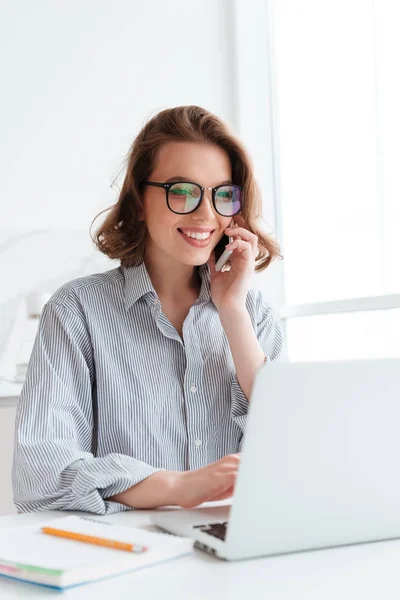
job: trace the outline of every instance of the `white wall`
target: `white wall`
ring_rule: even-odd
[[[0,23],[2,88],[0,118],[0,161],[2,173],[0,180],[1,227],[87,229],[93,216],[114,201],[115,195],[109,185],[133,139],[147,118],[164,108],[182,104],[198,104],[216,113],[234,126],[236,92],[233,75],[232,3],[228,0],[202,0],[201,4],[184,0],[157,1],[107,0],[36,0],[7,0],[1,4]]]

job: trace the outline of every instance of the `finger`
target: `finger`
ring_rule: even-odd
[[[237,454],[233,454],[227,455],[215,462],[208,465],[209,468],[218,466],[216,465],[235,464],[239,462],[240,462],[240,458],[241,456],[238,452]]]
[[[226,249],[238,252],[243,255],[244,259],[250,259],[254,258],[254,253],[252,245],[248,242],[243,240],[236,240],[226,246]]]
[[[240,462],[241,455],[239,453],[237,454],[233,454],[227,455],[222,459],[221,460],[228,463],[232,463],[236,464],[236,463]]]
[[[228,235],[235,236],[239,236],[243,239],[245,239],[248,241],[257,241],[258,237],[247,229],[243,227],[239,226],[235,226],[237,227],[229,227],[224,230]]]
[[[238,238],[246,241],[251,244],[253,249],[258,251],[258,237],[254,234],[246,229],[241,227],[234,227],[232,228],[228,228],[224,231],[228,234],[226,235],[233,237],[234,240]]]
[[[207,493],[207,499],[221,493],[234,486],[237,476],[237,470],[232,470],[222,473],[217,473],[212,477],[212,481]]]
[[[220,464],[216,468],[212,469],[209,476],[212,477],[217,476],[231,472],[237,472],[239,468],[240,464],[240,461],[235,461],[231,459],[231,460],[225,462]]]
[[[233,496],[234,490],[234,486],[230,487],[232,488],[228,488],[219,494],[208,499],[208,501],[217,501],[224,500]]]
[[[257,236],[251,232],[246,229],[242,227],[236,226],[238,227],[229,227],[224,230],[224,233],[234,237],[237,236],[248,241],[250,241],[254,239],[257,239]]]

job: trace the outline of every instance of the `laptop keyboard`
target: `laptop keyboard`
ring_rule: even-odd
[[[213,523],[204,525],[197,525],[193,527],[198,529],[204,532],[217,538],[224,541],[226,536],[228,522],[221,522],[217,523]]]

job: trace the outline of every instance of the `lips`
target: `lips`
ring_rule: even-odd
[[[194,239],[208,239],[213,232],[215,230],[195,230],[183,229],[179,228],[179,231],[191,238]]]
[[[185,242],[192,246],[200,248],[203,248],[208,246],[212,238],[212,234],[215,230],[208,230],[198,231],[195,233],[205,232],[203,233],[208,233],[210,234],[207,238],[202,240],[190,237],[184,234],[182,230],[178,229],[179,234]],[[193,231],[189,229],[185,231]]]

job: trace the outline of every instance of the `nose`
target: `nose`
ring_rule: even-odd
[[[212,199],[212,191],[205,188],[203,198],[201,203],[197,210],[192,213],[193,220],[199,220],[207,222],[213,221],[216,217],[216,213],[213,206]]]

